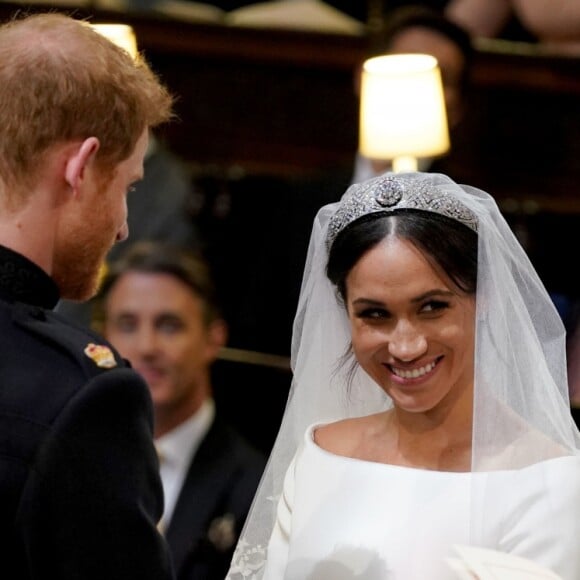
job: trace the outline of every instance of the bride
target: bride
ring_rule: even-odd
[[[565,580],[580,579],[580,551],[576,548],[580,525],[580,436],[569,411],[564,330],[558,314],[531,264],[489,195],[470,186],[459,186],[443,174],[388,174],[350,187],[340,202],[323,207],[315,220],[294,329],[292,358],[294,381],[277,441],[233,560],[227,579],[300,580],[443,580],[454,576],[448,562],[457,543],[522,556],[559,574]]]

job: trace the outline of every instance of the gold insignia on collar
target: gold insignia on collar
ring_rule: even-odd
[[[103,345],[98,345],[90,342],[84,350],[85,355],[95,362],[96,365],[101,368],[114,368],[117,364],[112,351],[109,347]]]

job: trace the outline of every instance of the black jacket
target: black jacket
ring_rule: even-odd
[[[173,557],[178,580],[223,580],[226,576],[236,543],[248,513],[265,465],[265,458],[255,450],[235,431],[216,417],[210,429],[200,445],[188,470],[166,533]]]
[[[156,524],[162,512],[162,491],[152,436],[152,404],[146,384],[100,336],[72,325],[50,310],[58,299],[58,292],[52,280],[31,261],[0,246],[0,541],[3,557],[2,568],[9,572],[11,580],[49,578],[64,580],[165,580],[173,577],[167,544],[157,531]],[[99,354],[105,356],[99,367]]]

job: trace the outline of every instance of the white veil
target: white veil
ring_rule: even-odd
[[[515,469],[560,456],[578,454],[580,435],[571,417],[566,371],[564,326],[547,292],[530,262],[490,195],[471,186],[460,186],[444,175],[429,173],[405,174],[405,179],[427,181],[429,188],[453,197],[476,215],[479,240],[476,321],[475,389],[472,453],[472,471]],[[350,389],[346,387],[351,364],[341,364],[350,344],[350,333],[346,313],[325,273],[327,254],[325,242],[330,218],[340,206],[339,202],[321,207],[314,222],[293,331],[292,348],[293,381],[281,427],[233,560],[227,579],[260,579],[268,542],[275,522],[277,502],[282,490],[285,472],[309,424],[369,414],[390,407],[388,397],[360,368],[356,368]],[[343,201],[362,187],[371,188],[386,176],[349,187]],[[479,489],[473,505],[482,505],[484,489]],[[390,174],[392,180],[403,174]]]

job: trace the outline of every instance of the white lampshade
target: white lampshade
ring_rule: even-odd
[[[124,24],[91,24],[92,28],[125,50],[133,59],[137,58],[138,53],[136,36],[131,26]]]
[[[361,83],[360,122],[359,129],[359,152],[366,157],[379,160],[407,160],[410,164],[394,169],[416,169],[416,158],[437,156],[447,152],[450,146],[446,111],[440,71],[436,59],[430,55],[418,54],[396,54],[372,58],[364,62]]]

